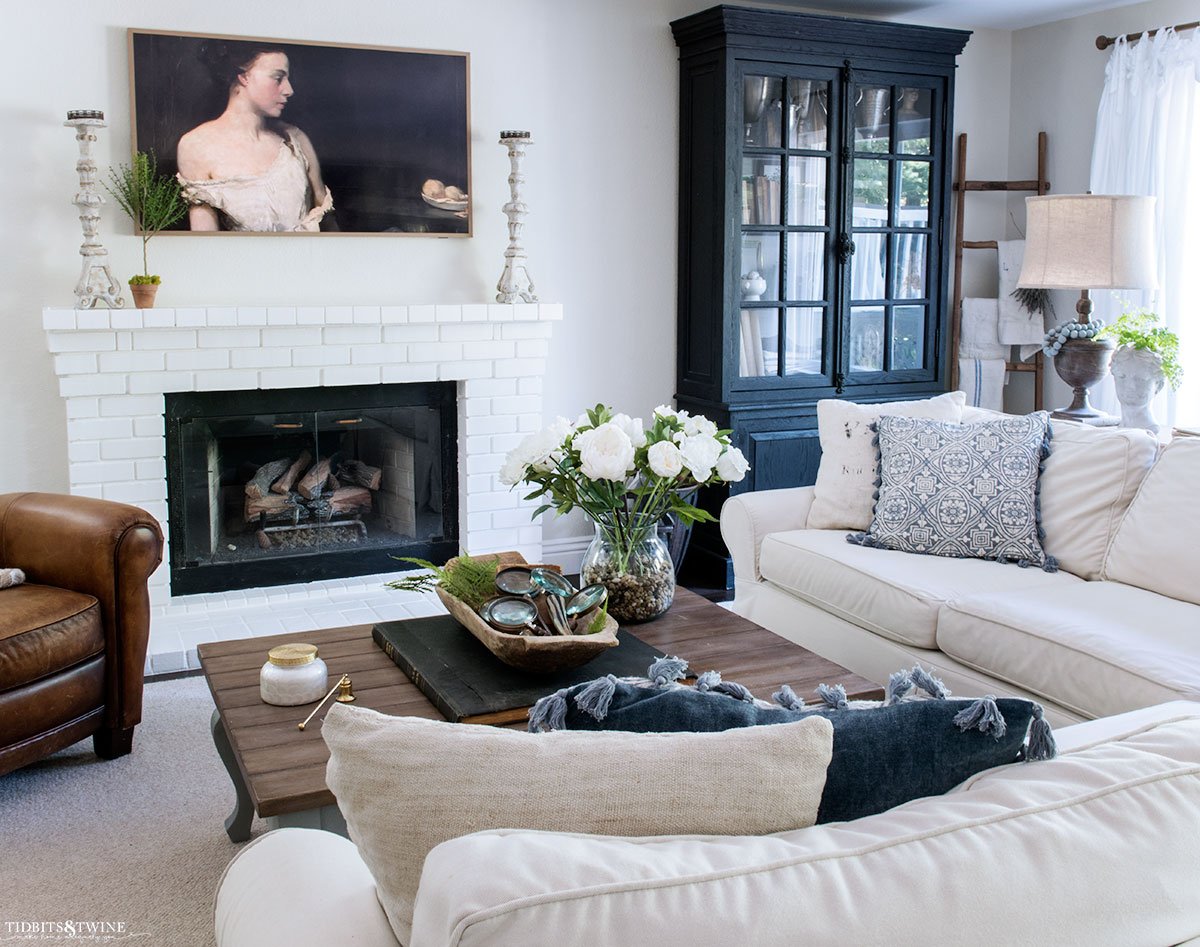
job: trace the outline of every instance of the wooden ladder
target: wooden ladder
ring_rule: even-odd
[[[1050,190],[1047,178],[1047,136],[1044,131],[1037,135],[1037,179],[1003,181],[969,180],[966,176],[967,134],[959,134],[953,189],[955,193],[956,226],[955,233],[955,263],[950,341],[950,388],[956,389],[959,382],[959,342],[961,334],[963,253],[964,249],[985,249],[998,250],[998,240],[976,241],[964,240],[965,194],[970,191],[1030,191],[1042,196]],[[1034,408],[1041,411],[1043,404],[1044,355],[1039,350],[1033,362],[1006,361],[1007,372],[1034,373]]]

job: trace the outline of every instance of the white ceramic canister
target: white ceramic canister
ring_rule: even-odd
[[[263,701],[270,704],[282,706],[295,706],[320,700],[326,694],[328,687],[328,670],[324,661],[318,657],[318,648],[310,644],[290,643],[272,648],[268,653],[268,661],[263,665],[260,675],[260,694]]]

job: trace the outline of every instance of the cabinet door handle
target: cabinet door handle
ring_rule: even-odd
[[[839,263],[842,265],[849,263],[851,258],[854,254],[856,249],[854,241],[846,234],[842,234],[838,239],[837,252]]]

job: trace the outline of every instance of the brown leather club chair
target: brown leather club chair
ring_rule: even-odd
[[[0,567],[23,569],[27,583],[0,591],[0,776],[92,735],[95,753],[106,760],[131,752],[134,726],[141,721],[144,664],[148,641],[150,608],[147,580],[162,559],[163,537],[157,522],[142,509],[105,500],[43,493],[0,494]]]

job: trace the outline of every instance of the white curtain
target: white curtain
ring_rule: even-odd
[[[1121,37],[1114,46],[1106,68],[1106,80],[1098,111],[1090,180],[1092,193],[1156,196],[1156,232],[1159,276],[1156,290],[1098,292],[1095,311],[1109,323],[1120,313],[1123,301],[1153,309],[1180,337],[1185,381],[1176,394],[1165,388],[1155,414],[1169,424],[1200,425],[1200,172],[1200,36],[1200,31],[1177,32],[1167,28],[1151,38],[1131,44]],[[1093,391],[1098,408],[1118,413],[1110,379]]]

